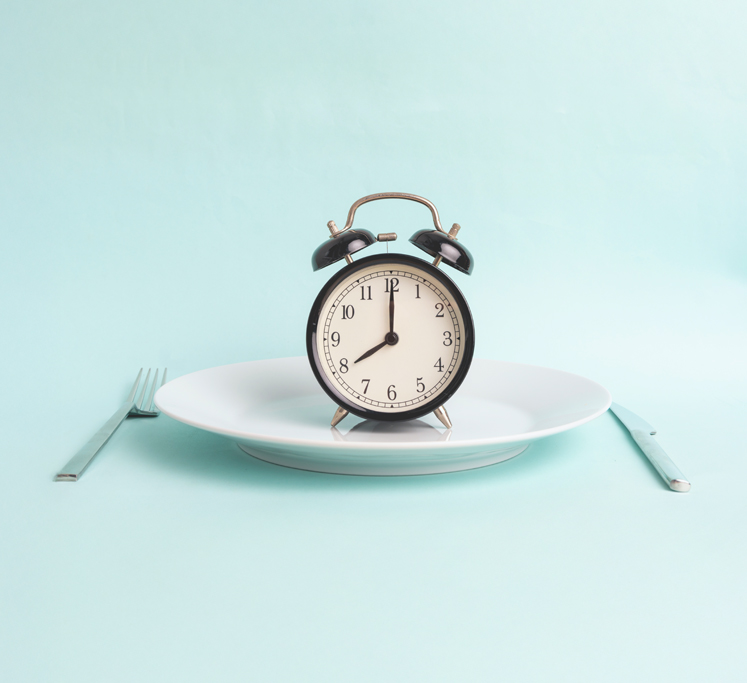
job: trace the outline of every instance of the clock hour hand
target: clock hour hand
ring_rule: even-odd
[[[353,362],[355,363],[358,362],[369,357],[388,344],[388,341],[384,341],[366,352]]]

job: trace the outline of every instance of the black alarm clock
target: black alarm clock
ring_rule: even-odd
[[[350,413],[363,418],[386,421],[410,420],[432,412],[449,429],[452,425],[444,405],[464,381],[471,364],[475,343],[474,324],[467,302],[457,286],[439,267],[443,263],[468,275],[474,267],[471,253],[455,238],[461,226],[454,224],[448,233],[442,228],[436,207],[429,200],[413,194],[390,192],[369,195],[357,200],[350,208],[345,227],[340,231],[333,220],[327,224],[332,235],[313,253],[312,266],[315,271],[344,260],[348,263],[326,283],[316,298],[309,316],[306,335],[307,351],[312,370],[321,387],[339,407],[330,423],[334,426]],[[352,229],[355,212],[363,203],[388,198],[404,199],[421,203],[430,208],[435,228],[417,231],[408,241],[436,259],[432,262],[404,254],[380,254],[353,260],[352,255],[377,242],[397,240],[396,233],[385,233],[374,236],[370,231]]]

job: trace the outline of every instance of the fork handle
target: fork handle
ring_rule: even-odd
[[[83,473],[95,456],[128,415],[136,402],[129,401],[124,404],[112,416],[81,449],[71,459],[61,471],[56,474],[55,481],[77,481]]]

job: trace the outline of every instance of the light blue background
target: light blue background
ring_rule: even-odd
[[[744,681],[747,600],[744,498],[747,318],[747,9],[739,2],[354,2],[4,2],[0,6],[0,241],[3,493],[0,499],[0,677],[8,681],[259,680],[306,681],[460,680]],[[386,189],[418,193],[435,201],[447,226],[457,221],[477,263],[473,277],[454,276],[472,306],[478,328],[477,356],[553,366],[592,377],[659,428],[659,441],[694,483],[690,495],[669,493],[611,416],[541,443],[513,462],[468,473],[398,480],[337,477],[286,470],[245,458],[231,443],[168,420],[126,422],[78,485],[53,484],[53,474],[115,410],[140,365],[168,365],[172,376],[220,364],[304,353],[304,326],[310,303],[331,272],[311,273],[309,255],[357,197]],[[357,223],[376,232],[394,230],[403,238],[430,222],[423,206],[381,201],[360,210]],[[402,238],[395,247],[416,253]]]

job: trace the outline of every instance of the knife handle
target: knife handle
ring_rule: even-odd
[[[679,469],[651,435],[643,430],[631,430],[631,435],[646,456],[664,480],[672,490],[679,492],[685,492],[689,491],[691,487],[690,483]]]

